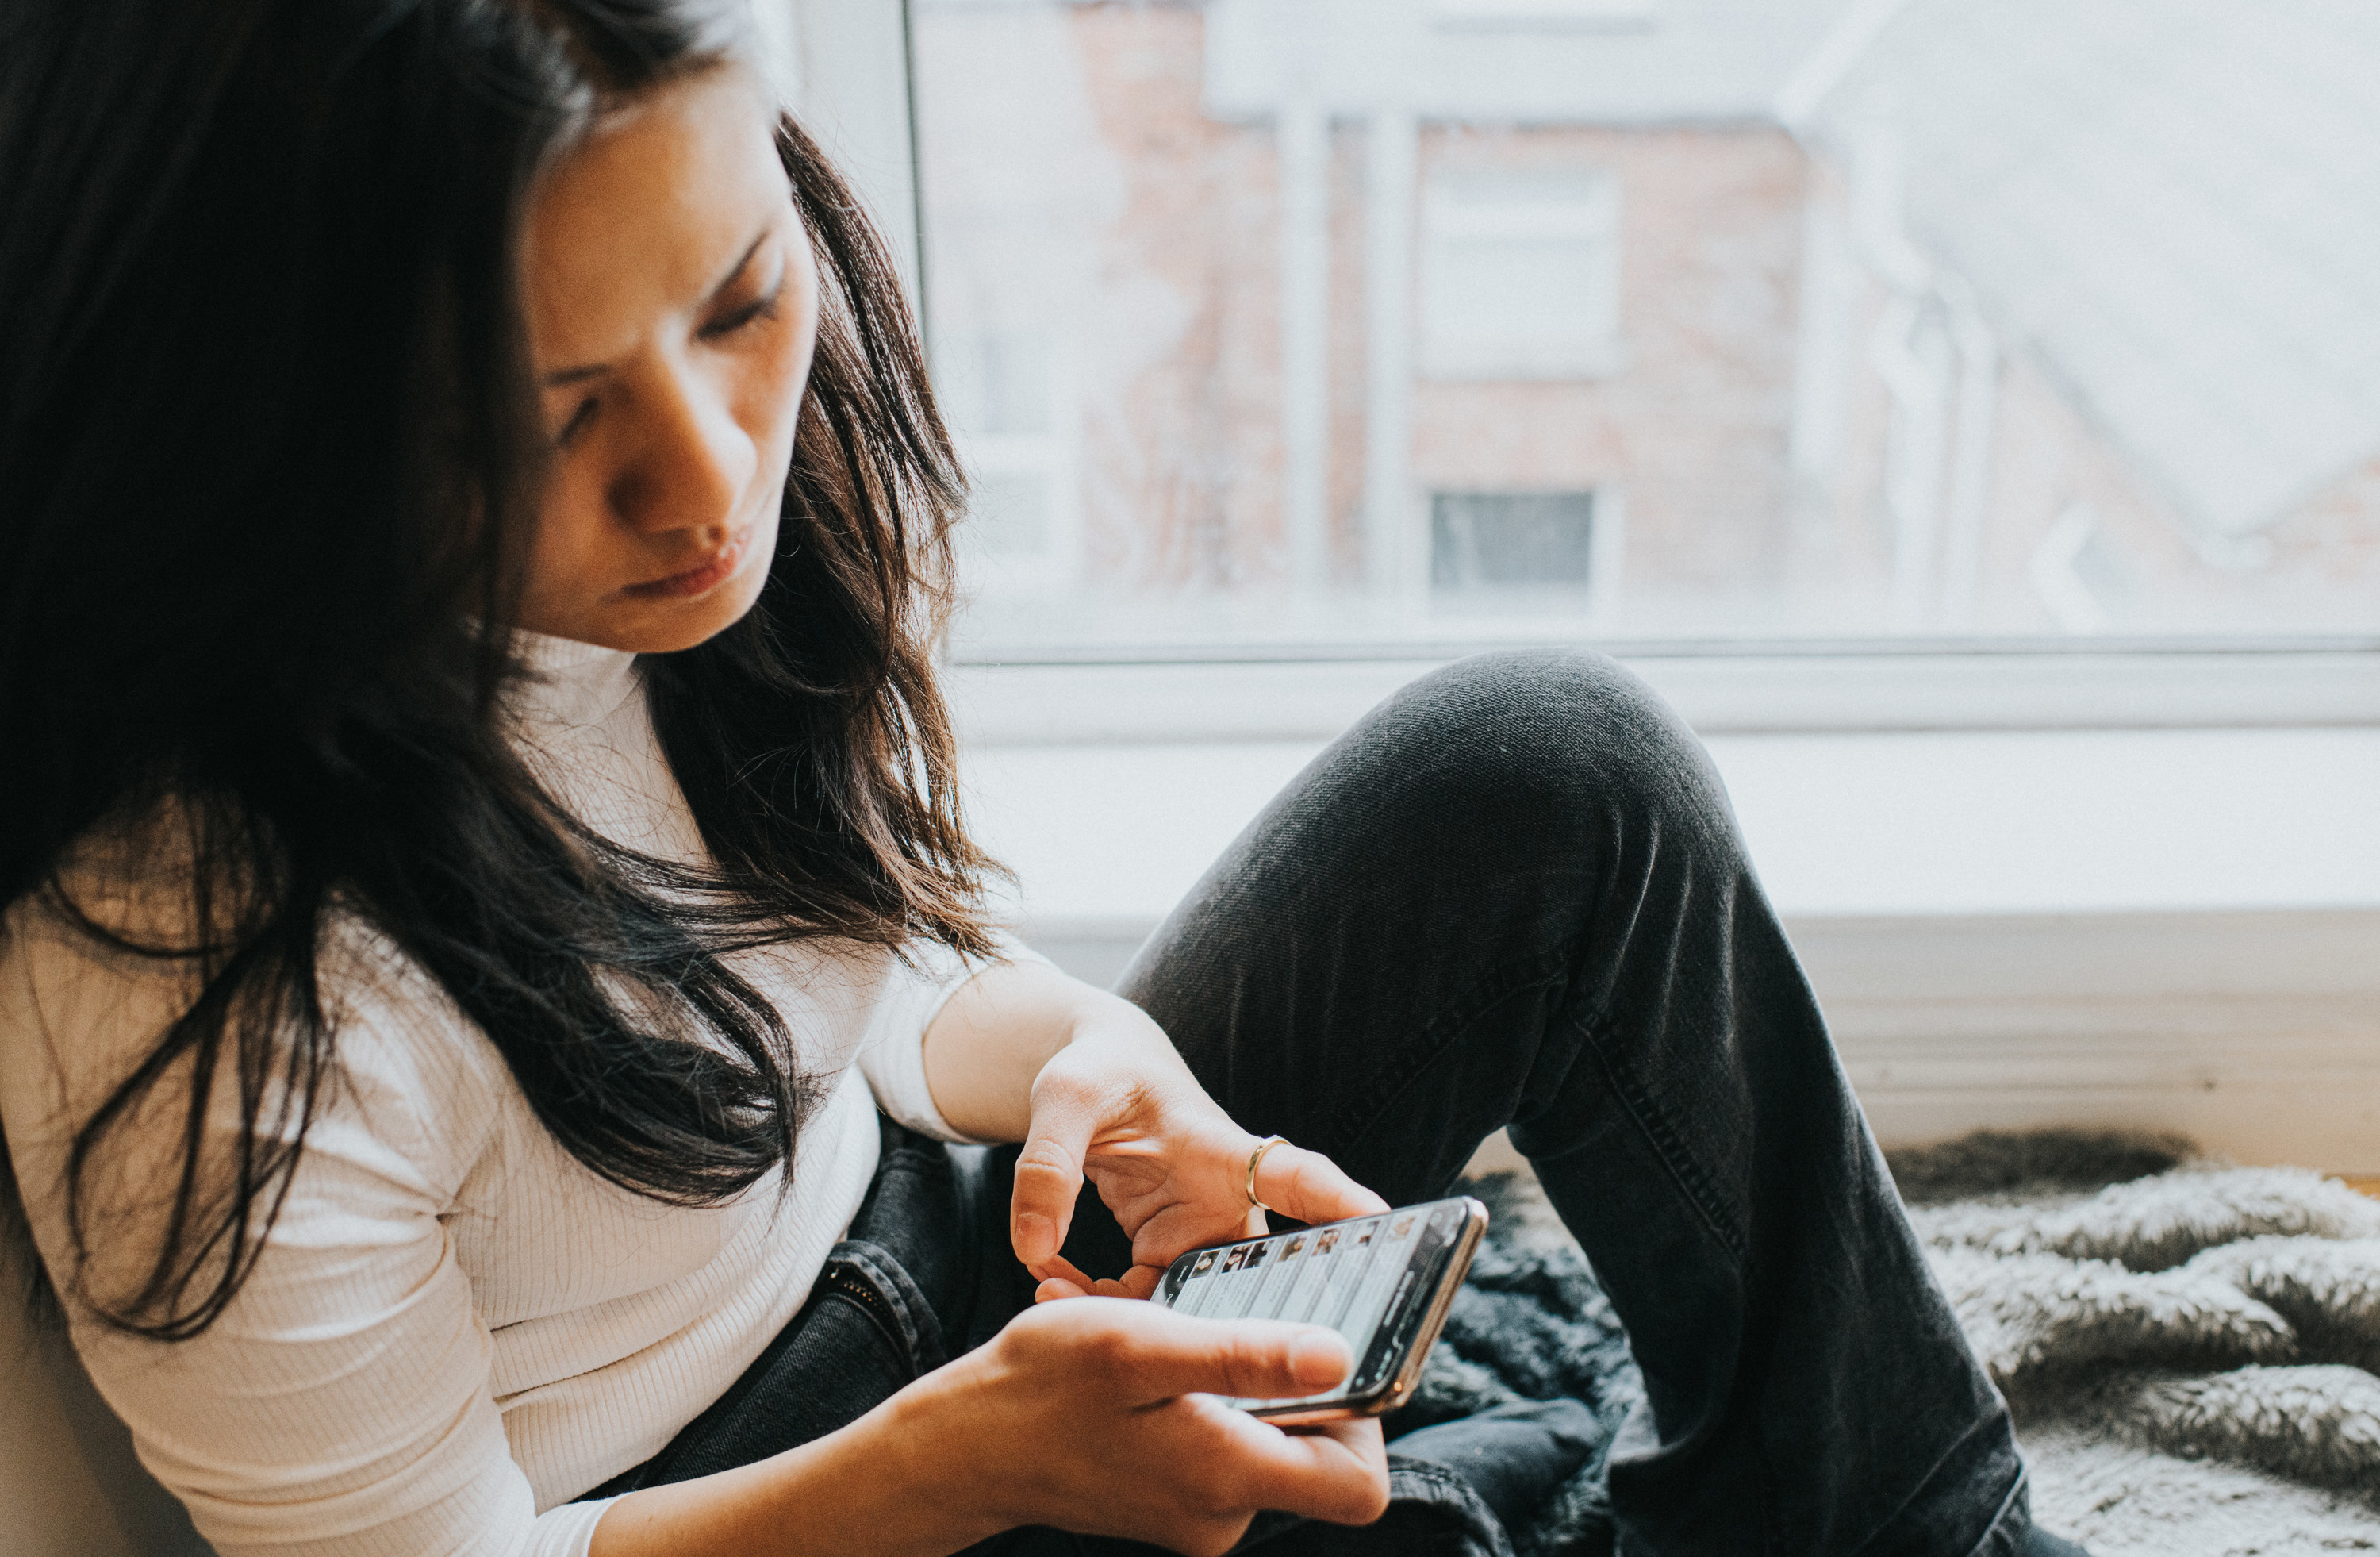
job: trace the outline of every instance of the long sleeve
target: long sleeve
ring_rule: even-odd
[[[325,931],[316,971],[335,1034],[335,1063],[280,1212],[246,1283],[211,1329],[170,1345],[122,1333],[68,1290],[71,1338],[101,1393],[131,1430],[138,1454],[226,1557],[584,1557],[601,1506],[569,1501],[650,1457],[733,1383],[798,1311],[874,1176],[879,1139],[869,1092],[914,1125],[951,1138],[923,1078],[923,1028],[974,969],[929,947],[911,965],[872,949],[809,940],[732,954],[732,965],[779,1012],[818,1092],[789,1162],[722,1204],[674,1205],[624,1189],[575,1158],[543,1124],[498,1048],[421,968],[358,920],[336,918]],[[0,919],[0,1123],[43,1259],[52,1272],[77,1273],[65,1211],[65,1170],[74,1133],[196,996],[178,964],[115,952],[29,898]],[[698,862],[700,834],[658,747],[628,654],[547,639],[537,657],[548,675],[519,709],[523,750],[574,813],[628,846]],[[84,1185],[93,1293],[138,1274],[177,1174],[179,1089],[109,1137]],[[176,901],[176,854],[135,827],[86,844],[108,922],[126,929]],[[210,1150],[231,1148],[240,1125],[226,1095],[209,1119]]]
[[[492,1348],[445,1222],[496,1126],[494,1055],[418,975],[342,960],[342,1079],[310,1133],[289,1194],[249,1280],[220,1320],[196,1339],[169,1344],[119,1332],[70,1305],[74,1342],[101,1393],[130,1428],[143,1464],[188,1504],[199,1530],[226,1557],[298,1551],[328,1557],[583,1557],[600,1508],[563,1507],[539,1519],[528,1478],[512,1458],[490,1383]],[[0,1107],[38,1240],[52,1271],[71,1271],[58,1185],[71,1126],[121,1068],[94,1062],[139,1052],[177,1007],[180,980],[156,965],[108,955],[42,915],[13,914],[0,989],[0,1027],[12,1035],[9,1063],[0,1069]],[[53,1040],[72,1035],[71,1059]]]

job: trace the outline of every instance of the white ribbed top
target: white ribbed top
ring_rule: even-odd
[[[103,1396],[131,1428],[142,1462],[188,1504],[198,1528],[226,1557],[265,1552],[328,1557],[583,1557],[602,1506],[565,1501],[650,1456],[723,1391],[795,1312],[862,1198],[878,1160],[875,1106],[927,1134],[960,1140],[935,1109],[923,1076],[922,1030],[971,970],[942,947],[916,947],[911,967],[880,951],[801,944],[743,955],[735,966],[780,1009],[810,1069],[833,1089],[802,1135],[787,1196],[774,1174],[730,1205],[691,1210],[620,1191],[577,1164],[540,1125],[493,1046],[421,971],[359,922],[336,926],[320,961],[337,1022],[342,1081],[311,1130],[290,1195],[254,1274],[221,1320],[197,1340],[170,1345],[121,1335],[73,1311],[72,1340]],[[176,967],[106,952],[27,901],[9,913],[0,951],[0,1113],[38,1240],[53,1271],[68,1270],[60,1185],[71,1122],[85,1116],[190,997]],[[529,657],[544,677],[517,708],[523,750],[573,813],[616,842],[660,856],[699,858],[700,838],[656,741],[631,655],[556,639],[533,639]],[[169,1158],[127,1162],[103,1198],[122,1235],[98,1249],[139,1250]],[[141,901],[115,896],[111,908],[137,918]]]

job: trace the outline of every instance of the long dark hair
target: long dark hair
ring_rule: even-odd
[[[790,1162],[809,1086],[777,1014],[720,959],[732,949],[803,935],[989,952],[982,856],[960,826],[950,729],[932,675],[961,485],[888,256],[817,146],[785,119],[779,148],[820,265],[823,313],[769,581],[749,615],[701,647],[643,662],[656,726],[716,867],[690,871],[612,847],[562,813],[505,740],[501,699],[522,668],[492,624],[511,619],[542,459],[516,293],[516,237],[532,179],[608,106],[745,50],[742,0],[33,0],[0,20],[0,894],[77,922],[112,955],[166,959],[188,973],[192,1003],[76,1133],[64,1190],[76,1269],[46,1271],[113,1325],[169,1341],[202,1332],[240,1289],[289,1185],[307,1128],[336,1087],[334,1001],[316,960],[337,925],[360,919],[397,946],[492,1038],[546,1127],[592,1172],[667,1202],[715,1203]],[[89,1187],[128,1149],[137,1115],[143,1161],[170,1137],[168,1178],[122,1283],[83,1281],[105,1197]],[[176,894],[173,935],[140,932],[91,906],[91,838],[116,839],[122,877]],[[0,1180],[0,1215],[38,1290],[47,1290],[14,1184]],[[208,1126],[210,1102],[238,1108],[237,1136]],[[0,1064],[31,1064],[21,1039],[4,1034]]]

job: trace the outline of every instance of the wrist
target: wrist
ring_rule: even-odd
[[[704,1477],[633,1492],[613,1503],[596,1527],[589,1557],[679,1557],[687,1552],[736,1551],[758,1557],[843,1557],[860,1551],[878,1557],[946,1557],[1022,1521],[1002,1518],[983,1482],[965,1464],[985,1437],[983,1424],[953,1420],[923,1380],[845,1427],[765,1460]]]
[[[945,1366],[894,1394],[860,1420],[870,1428],[868,1450],[910,1506],[935,1509],[941,1536],[950,1543],[937,1550],[953,1552],[1033,1520],[1022,1504],[1022,1488],[1000,1463],[999,1447],[1005,1440],[980,1374],[983,1355],[998,1348],[996,1339],[977,1355]]]
[[[1043,1061],[1044,1067],[1071,1049],[1091,1045],[1153,1057],[1172,1067],[1187,1070],[1167,1035],[1155,1020],[1128,1001],[1104,991],[1086,989],[1076,1003],[1060,1044]]]

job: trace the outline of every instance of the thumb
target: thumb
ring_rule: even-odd
[[[1153,1401],[1195,1392],[1245,1398],[1289,1399],[1319,1393],[1345,1380],[1354,1364],[1350,1347],[1338,1332],[1312,1325],[1276,1320],[1215,1320],[1167,1313],[1160,1324],[1146,1329],[1115,1353],[1125,1370],[1125,1390],[1141,1401]]]
[[[1084,1179],[1083,1163],[1098,1126],[1098,1113],[1084,1101],[1060,1095],[1035,1099],[1026,1138],[1015,1164],[1012,1199],[1012,1242],[1017,1259],[1038,1276],[1062,1248]]]

